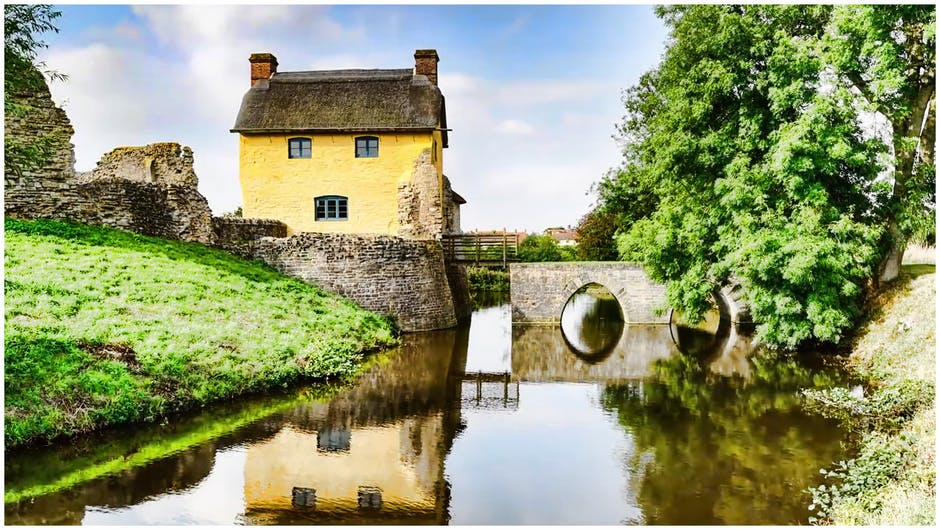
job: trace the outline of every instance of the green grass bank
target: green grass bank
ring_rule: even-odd
[[[339,379],[356,373],[365,353],[396,344],[394,328],[386,319],[299,280],[285,276],[264,265],[197,244],[158,239],[116,230],[58,221],[5,219],[4,439],[6,448],[82,433],[113,425],[156,421],[173,413],[197,408],[208,403],[290,385],[302,380]]]
[[[812,490],[815,503],[811,507],[821,522],[839,525],[934,525],[936,520],[936,472],[935,463],[936,415],[935,392],[936,364],[936,293],[934,265],[908,265],[903,268],[901,277],[880,290],[868,303],[868,317],[857,335],[847,361],[848,369],[866,383],[863,396],[845,389],[832,389],[820,392],[807,392],[808,406],[842,421],[849,426],[859,442],[859,454],[852,460],[836,463],[829,469],[821,471],[823,484]]]

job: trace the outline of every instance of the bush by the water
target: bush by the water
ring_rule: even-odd
[[[468,282],[470,291],[509,292],[509,275],[508,271],[491,269],[484,267],[474,267],[472,266],[467,268]]]
[[[173,412],[252,392],[286,386],[303,378],[343,378],[357,371],[363,352],[385,348],[396,342],[392,325],[385,319],[296,279],[289,278],[258,262],[251,262],[198,244],[164,240],[111,229],[66,222],[5,220],[5,421],[4,438],[7,447],[93,430],[108,425],[155,420]]]

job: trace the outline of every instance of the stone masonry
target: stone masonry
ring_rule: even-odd
[[[254,244],[263,237],[283,238],[287,236],[287,226],[279,220],[267,219],[248,219],[232,217],[213,217],[213,228],[215,235],[215,246],[236,255],[247,258],[252,258]]]
[[[440,242],[423,240],[409,240],[386,236],[314,233],[302,233],[286,238],[263,238],[255,242],[252,249],[252,256],[265,262],[283,273],[318,285],[326,290],[349,298],[364,308],[393,317],[402,331],[421,331],[454,327],[463,308],[456,308]]]
[[[445,217],[444,208],[438,190],[440,185],[436,168],[431,161],[430,149],[425,149],[415,161],[412,179],[410,183],[403,183],[398,185],[398,209],[399,235],[404,238],[417,239],[433,239],[441,236],[445,223]]]
[[[193,151],[188,147],[177,143],[163,142],[140,147],[119,147],[104,155],[99,161],[94,171],[78,174],[78,181],[83,183],[98,180],[122,179],[146,183],[159,183],[167,185],[197,187],[198,181],[193,168]]]
[[[198,191],[191,150],[176,143],[159,143],[146,146],[117,148],[104,156],[92,172],[77,174],[74,169],[74,150],[70,140],[74,131],[65,112],[54,104],[46,84],[42,83],[40,89],[28,96],[13,96],[16,100],[33,108],[25,118],[5,114],[5,134],[8,139],[12,137],[27,142],[50,141],[52,149],[51,161],[42,168],[17,174],[5,167],[4,215],[21,218],[69,219],[86,223],[124,229],[152,236],[193,241],[209,244],[213,242],[212,217],[207,201]]]
[[[542,323],[552,324],[559,323],[566,303],[577,290],[590,283],[596,283],[604,286],[617,298],[625,321],[630,324],[670,324],[665,287],[650,280],[639,265],[620,262],[560,262],[556,263],[514,263],[510,265],[510,293],[513,322]]]

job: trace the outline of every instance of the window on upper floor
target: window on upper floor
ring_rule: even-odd
[[[289,152],[288,156],[292,159],[297,158],[311,158],[311,150],[312,142],[310,138],[292,138],[288,140],[289,148]]]
[[[378,137],[364,136],[355,138],[356,148],[355,154],[356,158],[363,158],[378,157]]]
[[[315,198],[315,221],[331,221],[348,220],[348,197],[332,195],[334,196],[323,196]]]

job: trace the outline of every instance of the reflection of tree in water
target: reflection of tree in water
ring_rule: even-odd
[[[834,423],[802,413],[799,389],[837,385],[838,373],[811,369],[792,360],[765,358],[755,360],[751,379],[725,378],[709,373],[696,358],[677,356],[656,364],[657,380],[607,386],[602,397],[605,409],[616,411],[620,422],[632,436],[637,449],[629,466],[639,483],[633,485],[647,524],[789,524],[806,522],[810,497],[802,491],[818,481],[818,470],[841,457],[841,433]]]

